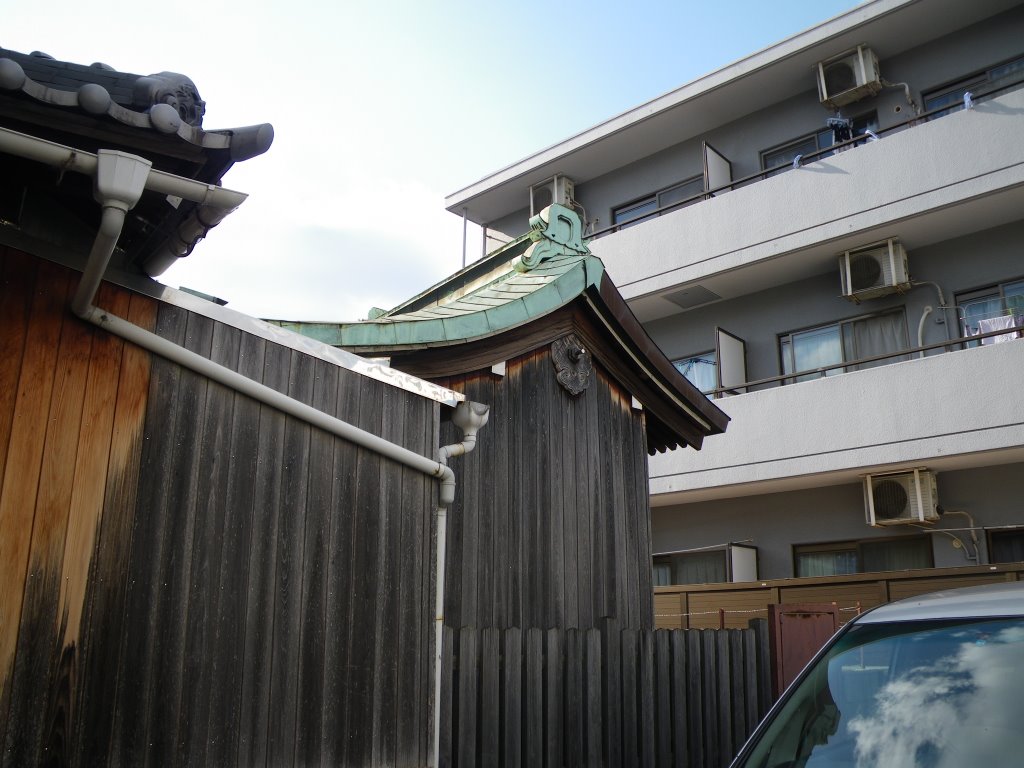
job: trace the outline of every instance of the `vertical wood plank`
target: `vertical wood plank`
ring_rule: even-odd
[[[22,366],[36,273],[36,260],[24,253],[0,246],[0,252],[3,256],[3,264],[0,270],[0,480],[4,476],[18,392],[18,382]],[[2,735],[3,721],[0,717],[0,735]]]
[[[346,641],[348,653],[344,693],[347,700],[345,723],[346,748],[342,757],[345,762],[361,765],[371,764],[374,750],[374,669],[376,646],[382,639],[376,635],[379,606],[378,600],[382,587],[373,577],[379,572],[379,541],[383,534],[381,521],[383,458],[371,452],[359,450],[357,461],[356,478],[351,505],[353,520],[350,569],[346,588],[351,590],[349,627]],[[361,389],[357,422],[361,428],[380,434],[384,423],[383,384],[365,379],[359,382]]]
[[[74,707],[76,712],[73,754],[77,754],[82,765],[108,764],[117,678],[121,671],[120,650],[125,624],[124,614],[128,587],[125,565],[131,558],[131,535],[139,486],[139,471],[144,443],[145,418],[149,388],[151,356],[148,352],[131,344],[125,344],[123,350],[100,535],[90,571],[86,608],[86,629],[83,638],[78,690]],[[135,294],[131,296],[127,318],[133,323],[150,331],[156,324],[157,304],[153,299]]]
[[[621,632],[622,684],[622,765],[627,766],[635,766],[641,763],[641,735],[640,711],[638,705],[641,680],[639,665],[639,644],[638,631],[631,629],[625,629]]]
[[[268,732],[268,763],[272,765],[286,764],[294,759],[296,744],[300,634],[302,622],[302,587],[303,555],[309,475],[308,461],[311,426],[289,416],[284,423],[282,462],[277,468],[281,476],[281,485],[278,520],[273,612],[273,642],[270,683],[270,722]],[[293,350],[290,354],[287,394],[300,402],[309,403],[313,397],[314,358]]]
[[[704,729],[706,708],[703,701],[703,677],[702,670],[706,662],[701,641],[701,630],[684,630],[686,641],[687,655],[688,683],[687,698],[689,703],[688,710],[689,753],[691,766],[707,766],[705,746],[707,739]]]
[[[719,671],[719,660],[717,656],[717,631],[712,629],[699,630],[703,656],[701,665],[702,691],[704,698],[702,702],[704,711],[705,757],[707,766],[719,766],[722,761],[719,704],[719,690],[716,679]]]
[[[577,574],[579,626],[592,626],[601,617],[594,614],[593,568],[591,538],[593,525],[593,512],[590,500],[592,479],[591,472],[592,466],[589,459],[589,445],[594,442],[590,437],[591,425],[588,406],[589,399],[584,392],[582,397],[575,401],[573,411],[573,430],[575,463],[575,509]]]
[[[149,762],[164,760],[170,753],[180,759],[182,717],[188,722],[188,712],[182,712],[183,695],[192,681],[183,680],[182,672],[185,662],[186,629],[189,623],[189,589],[195,530],[198,475],[206,469],[199,466],[201,427],[205,421],[208,379],[185,369],[181,374],[178,391],[179,402],[172,432],[162,438],[173,437],[175,443],[170,466],[164,469],[170,476],[166,494],[160,501],[160,513],[174,521],[165,532],[168,538],[157,566],[161,587],[158,591],[156,622],[148,642],[153,646],[154,661],[152,683],[154,693],[147,712],[145,753]],[[207,358],[212,347],[213,320],[190,313],[186,319],[184,347]]]
[[[455,728],[458,714],[456,708],[457,699],[454,669],[456,656],[454,647],[456,642],[457,634],[451,627],[446,626],[442,627],[442,674],[440,703],[441,711],[439,741],[438,747],[439,755],[439,764],[446,767],[455,765]]]
[[[752,627],[742,631],[744,648],[744,685],[745,689],[744,708],[745,724],[744,741],[753,731],[760,719],[760,703],[759,699],[760,687],[757,641],[756,632]]]
[[[396,666],[394,759],[397,764],[424,764],[426,756],[424,736],[432,726],[427,717],[427,702],[432,700],[432,686],[426,682],[433,667],[429,635],[433,631],[432,613],[430,564],[434,557],[430,544],[433,516],[430,492],[431,481],[419,473],[404,471],[399,513],[400,522],[395,566],[397,599]],[[408,447],[423,455],[434,455],[433,412],[435,406],[422,399],[402,396],[401,409]]]
[[[574,415],[579,403],[565,392],[560,395],[557,429],[561,456],[561,472],[556,483],[562,495],[561,503],[562,517],[562,561],[564,592],[564,618],[566,626],[583,626],[580,616],[581,586],[578,573],[578,543],[579,533],[577,521],[578,507],[576,483],[574,479],[578,471],[576,455],[576,439],[574,429]]]
[[[671,662],[669,641],[670,637],[668,630],[656,630],[654,634],[655,653],[654,662],[656,735],[656,763],[660,766],[668,766],[672,764],[672,732],[675,721],[671,704]]]
[[[479,699],[480,720],[479,727],[480,765],[485,766],[496,766],[500,764],[501,742],[500,738],[501,710],[500,679],[501,651],[501,631],[495,627],[481,630],[480,661],[481,666]]]
[[[651,768],[656,765],[656,739],[655,726],[656,720],[655,703],[654,664],[654,649],[653,636],[650,631],[639,631],[639,686],[641,734],[640,744],[641,750],[641,758],[640,765]]]
[[[50,671],[54,684],[50,692],[47,732],[44,736],[44,748],[50,756],[65,754],[75,714],[72,710],[72,686],[78,678],[84,631],[84,615],[90,565],[102,521],[116,402],[124,342],[117,337],[97,332],[92,342],[79,431],[73,471],[74,475],[60,575],[60,592],[58,600],[59,636],[59,667]],[[120,316],[128,315],[130,295],[105,284],[99,288],[98,302]]]
[[[188,594],[188,607],[181,674],[183,682],[179,722],[180,744],[183,761],[193,765],[208,764],[207,746],[229,730],[222,718],[224,712],[210,708],[214,688],[224,685],[223,667],[225,660],[216,655],[218,620],[222,600],[228,598],[220,592],[219,565],[223,560],[229,485],[232,468],[231,453],[231,435],[235,393],[219,384],[209,383],[207,392],[205,413],[197,435],[200,471],[197,477],[196,507],[193,540],[185,544],[192,549]],[[237,370],[241,332],[217,322],[212,329],[210,360]]]
[[[303,551],[299,668],[298,673],[298,707],[295,762],[300,765],[320,764],[323,733],[323,711],[326,644],[331,640],[326,633],[326,615],[328,596],[327,583],[333,480],[335,437],[321,430],[312,430],[310,437],[308,471],[309,490]],[[339,375],[337,367],[322,361],[315,361],[312,406],[333,416],[336,407]]]
[[[675,768],[690,768],[691,764],[689,757],[689,707],[687,682],[688,674],[686,636],[683,630],[670,630],[670,650],[672,658],[671,684],[672,704],[672,720],[673,724],[672,745]]]
[[[358,520],[355,509],[357,488],[364,469],[360,460],[363,452],[350,442],[335,439],[332,472],[332,507],[329,529],[327,572],[326,636],[330,639],[324,650],[324,684],[322,726],[322,763],[331,765],[346,764],[349,747],[347,723],[349,716],[349,685],[353,637],[358,636],[352,621],[356,574],[353,570],[354,550]],[[359,421],[362,390],[357,377],[347,371],[339,371],[335,414],[340,418],[365,428]]]
[[[397,576],[400,547],[403,488],[405,483],[413,483],[412,473],[393,461],[381,459],[381,491],[378,512],[379,535],[377,540],[375,560],[366,574],[373,580],[376,591],[374,622],[375,643],[371,677],[372,707],[373,761],[374,765],[389,765],[394,763],[397,709],[399,616],[399,587]],[[381,434],[399,444],[406,444],[405,427],[399,392],[390,386],[382,389],[382,411]]]
[[[237,393],[233,398],[228,440],[232,470],[228,476],[223,527],[219,534],[221,540],[221,558],[214,575],[216,589],[222,597],[212,618],[215,628],[212,656],[216,659],[217,683],[211,687],[209,709],[212,719],[220,728],[218,737],[207,742],[206,763],[210,765],[233,765],[237,761],[241,732],[242,682],[247,661],[240,649],[245,649],[250,550],[253,533],[254,504],[256,489],[253,481],[257,469],[261,404]],[[250,379],[261,380],[267,342],[249,334],[242,334],[239,339],[237,371]]]
[[[582,761],[585,754],[585,739],[584,735],[585,723],[584,660],[583,636],[578,628],[564,629],[565,642],[564,647],[564,713],[563,717],[564,751],[558,764],[576,766],[582,765]]]
[[[586,748],[581,759],[586,766],[605,764],[602,742],[604,731],[602,716],[604,705],[602,675],[604,656],[602,652],[601,631],[595,627],[585,632],[585,655],[586,659],[584,700],[586,705],[583,714],[585,729]]]
[[[88,364],[91,336],[85,325],[67,315],[62,327],[40,471],[39,488],[32,529],[23,533],[31,539],[14,668],[10,680],[11,702],[4,758],[11,765],[35,765],[40,759],[49,699],[54,692],[51,688],[51,672],[57,668],[60,649],[55,631],[59,623],[58,601],[61,568],[73,485],[73,473]],[[66,293],[69,284],[67,272],[56,276]],[[65,689],[63,703],[67,705]]]
[[[524,763],[529,766],[538,766],[544,763],[544,668],[543,649],[544,639],[542,631],[536,628],[526,629],[525,654],[526,658],[524,707],[525,717],[525,736]]]
[[[730,748],[727,756],[730,761],[745,741],[748,731],[746,717],[746,707],[748,683],[745,677],[745,635],[747,630],[728,630],[728,640],[731,684],[729,694],[730,703],[729,708],[732,728]]]
[[[28,263],[24,266],[31,271],[37,270],[37,280],[27,279],[21,289],[34,285],[20,368],[16,388],[16,404],[9,435],[9,445],[0,494],[0,529],[5,532],[0,538],[0,685],[0,724],[6,723],[10,703],[11,687],[34,513],[54,376],[66,286],[53,286],[58,271],[47,262]]]
[[[268,406],[260,405],[252,539],[249,554],[244,665],[242,684],[238,762],[243,765],[264,764],[267,760],[272,703],[270,697],[274,642],[277,553],[282,486],[282,472],[286,416]],[[262,379],[264,384],[278,391],[287,392],[290,363],[290,351],[275,344],[268,344],[264,356]]]
[[[522,718],[524,700],[522,683],[523,677],[523,657],[524,651],[522,633],[520,628],[508,628],[503,631],[504,649],[504,658],[502,686],[504,693],[502,704],[504,713],[503,722],[502,763],[505,768],[517,768],[523,764],[522,745],[523,741]]]
[[[545,743],[545,764],[549,766],[559,766],[563,764],[563,738],[565,730],[564,717],[564,700],[565,684],[564,651],[562,643],[564,631],[553,627],[545,632],[545,703],[544,707],[545,719],[544,737]]]
[[[716,656],[718,661],[717,669],[718,727],[720,758],[720,762],[723,766],[727,766],[733,755],[733,714],[732,699],[733,683],[729,636],[734,630],[723,629],[715,633]]]
[[[458,722],[457,764],[462,768],[471,768],[478,764],[479,723],[477,719],[479,655],[478,646],[478,629],[471,627],[463,627],[459,632],[458,679]]]
[[[607,764],[611,768],[616,768],[623,765],[624,728],[622,702],[622,663],[623,653],[620,624],[614,619],[607,618],[602,620],[600,630],[604,650],[602,664],[602,690],[604,706],[604,732],[602,737]]]
[[[153,683],[159,651],[151,641],[159,618],[158,601],[163,586],[158,569],[169,539],[169,530],[176,522],[163,513],[162,504],[167,494],[169,474],[175,443],[169,436],[174,435],[178,406],[178,390],[182,369],[161,358],[154,357],[151,364],[150,385],[147,401],[142,459],[139,472],[140,483],[132,529],[131,555],[128,562],[127,593],[124,625],[126,629],[121,639],[120,663],[114,700],[114,713],[111,734],[111,762],[116,765],[135,765],[144,762],[147,718],[151,700],[156,694]],[[184,341],[187,313],[182,310],[164,305],[159,308],[155,333],[178,344]]]

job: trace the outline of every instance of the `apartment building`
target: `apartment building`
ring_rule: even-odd
[[[997,564],[1024,560],[1024,253],[1024,4],[1002,0],[873,0],[511,165],[449,196],[447,209],[481,225],[495,244],[525,233],[531,216],[552,201],[575,207],[585,219],[588,241],[639,320],[672,361],[733,420],[727,433],[706,439],[703,450],[657,454],[649,463],[655,583],[665,585],[841,576],[884,571],[1002,573]]]

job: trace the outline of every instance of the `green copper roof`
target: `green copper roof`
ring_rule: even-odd
[[[582,226],[574,210],[553,204],[533,218],[529,233],[398,307],[374,319],[356,323],[332,324],[305,323],[281,324],[327,343],[345,348],[378,347],[421,347],[451,344],[490,336],[529,322],[571,302],[589,287],[599,285],[604,271],[603,263],[591,254],[582,240]]]

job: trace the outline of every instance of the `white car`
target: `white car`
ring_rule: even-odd
[[[995,768],[1024,765],[1024,581],[937,592],[880,606],[852,620],[832,638],[776,703],[732,763],[732,768],[883,768]]]

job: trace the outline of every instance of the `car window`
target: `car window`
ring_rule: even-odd
[[[802,681],[760,735],[742,766],[750,768],[803,768],[887,766],[893,768],[952,768],[956,766],[994,766],[1014,764],[1024,750],[1024,730],[1019,707],[1024,687],[1024,619],[998,619],[859,624],[843,635]]]

